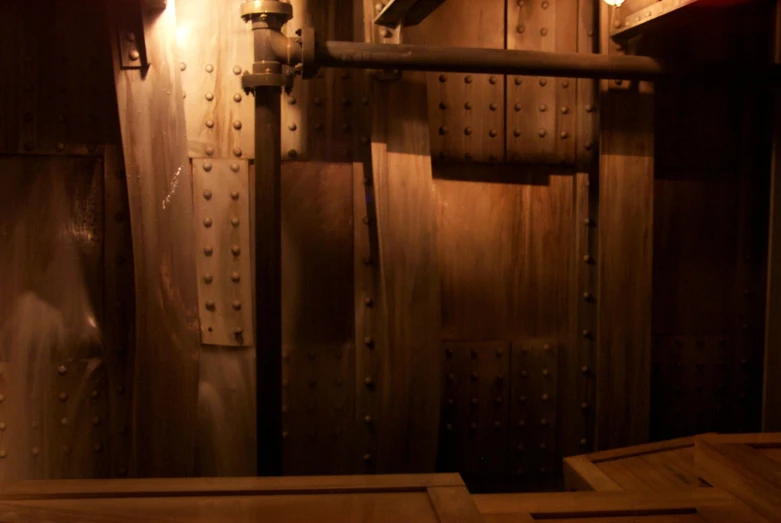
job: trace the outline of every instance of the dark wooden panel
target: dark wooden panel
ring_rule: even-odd
[[[596,223],[586,220],[584,226],[597,226],[599,233],[598,263],[600,287],[595,295],[585,290],[582,299],[595,300],[598,308],[597,412],[596,443],[599,449],[643,442],[648,438],[650,389],[651,302],[654,150],[653,121],[653,89],[645,83],[620,85],[612,81],[604,81],[602,85],[599,214]],[[601,33],[604,53],[616,53],[608,44],[608,7],[602,5]]]
[[[438,229],[438,240],[442,274],[443,336],[451,340],[468,339],[535,337],[545,336],[564,337],[569,334],[569,278],[571,263],[573,224],[572,215],[573,176],[565,170],[542,167],[513,167],[489,168],[442,166],[437,172],[435,187]]]
[[[378,470],[385,472],[422,471],[433,470],[435,465],[439,403],[441,304],[439,268],[435,234],[436,228],[429,139],[425,75],[410,75],[398,82],[374,84],[372,99],[373,116],[372,139],[372,177],[375,188],[381,279],[380,296],[366,296],[365,306],[379,306],[384,313],[387,352],[382,355],[381,373],[376,379],[367,375],[367,387],[376,384],[383,401],[383,425],[379,435]]]
[[[284,165],[282,190],[283,234],[283,367],[285,372],[283,408],[284,430],[288,433],[285,442],[285,474],[340,473],[354,472],[346,456],[352,452],[364,452],[352,448],[348,432],[354,419],[355,383],[353,284],[353,180],[352,163],[334,164],[290,162]]]
[[[771,179],[769,188],[770,200],[770,218],[769,222],[770,232],[768,245],[767,300],[766,319],[775,318],[781,315],[781,244],[781,95],[776,91],[773,95],[773,129]],[[781,430],[781,380],[773,379],[780,372],[781,366],[781,321],[767,321],[765,336],[764,373],[762,425],[763,430],[773,431]],[[774,19],[774,63],[781,63],[781,1],[776,3],[776,11]]]

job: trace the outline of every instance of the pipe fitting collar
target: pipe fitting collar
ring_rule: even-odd
[[[293,9],[291,4],[282,2],[278,0],[248,0],[241,4],[241,15],[244,20],[248,21],[254,18],[258,17],[271,15],[280,18],[283,24],[293,18]]]

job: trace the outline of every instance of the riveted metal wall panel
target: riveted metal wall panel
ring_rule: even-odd
[[[254,158],[254,97],[243,92],[241,84],[241,73],[252,69],[252,34],[250,25],[244,22],[240,16],[241,0],[220,1],[208,0],[184,0],[176,3],[177,29],[177,41],[181,49],[181,61],[179,65],[182,81],[189,156],[194,157],[237,158]]]
[[[509,428],[508,464],[511,468],[513,482],[533,490],[551,489],[559,478],[561,455],[556,443],[557,421],[563,421],[562,430],[569,430],[572,420],[557,420],[559,373],[558,353],[566,351],[566,344],[556,340],[535,339],[514,342],[512,348],[511,395]]]
[[[95,154],[98,145],[118,142],[117,110],[113,94],[110,56],[108,50],[108,32],[105,26],[105,7],[103,2],[92,0],[76,3],[60,0],[48,0],[37,4],[6,2],[0,9],[3,26],[4,70],[8,71],[8,80],[3,88],[0,148],[4,153],[40,154]]]
[[[488,342],[447,342],[444,349],[445,369],[440,432],[439,467],[444,470],[460,472],[472,490],[489,490],[506,484],[508,468],[507,443],[508,439],[508,412],[510,401],[510,343],[503,341]]]
[[[507,155],[509,160],[530,163],[574,163],[577,122],[578,87],[575,78],[507,77]],[[578,51],[578,0],[523,0],[519,2],[507,1],[507,48],[572,53]]]
[[[230,346],[251,346],[253,342],[253,309],[247,281],[251,276],[249,190],[248,166],[246,161],[221,159],[195,159],[192,164],[193,182],[194,218],[196,222],[196,258],[201,326],[201,336],[203,344]]]
[[[435,162],[445,161],[460,162],[499,162],[504,160],[504,76],[482,74],[430,73],[428,78],[429,118],[431,141],[431,155]],[[503,25],[505,4],[504,0],[488,0],[477,3],[464,0],[450,0],[441,5],[419,25],[404,30],[404,43],[492,48],[505,48],[504,35],[497,29]]]

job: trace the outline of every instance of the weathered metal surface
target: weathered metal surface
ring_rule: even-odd
[[[390,0],[385,5],[378,3],[376,7],[381,8],[374,19],[375,24],[394,28],[400,25],[408,26],[412,26],[417,24],[424,20],[429,14],[440,6],[445,0]]]
[[[652,29],[655,25],[665,23],[665,18],[671,15],[680,13],[685,8],[696,4],[701,0],[661,0],[658,2],[633,12],[625,14],[622,12],[619,17],[615,18],[611,31],[611,37],[619,39],[629,38],[643,31]]]
[[[230,346],[251,346],[253,342],[253,309],[250,288],[246,283],[251,278],[250,241],[249,182],[247,161],[223,159],[197,159],[192,162],[194,214],[196,236],[195,251],[198,285],[201,338],[204,344]]]

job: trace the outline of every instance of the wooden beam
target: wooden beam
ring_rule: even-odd
[[[163,12],[147,9],[142,12],[145,42],[148,50],[156,59],[144,70],[122,68],[116,39],[112,38],[115,79],[128,188],[136,287],[136,346],[133,421],[133,464],[129,473],[144,476],[187,476],[193,474],[198,372],[198,353],[200,344],[194,252],[192,187],[185,131],[174,6],[172,2]],[[116,34],[119,12],[112,9],[110,16],[111,34]]]
[[[764,431],[781,431],[781,382],[778,378],[781,373],[781,321],[777,318],[781,317],[781,96],[776,89],[774,104],[774,123],[772,155],[770,199],[770,214],[767,277],[767,294],[765,334],[764,381],[762,427]],[[781,63],[781,1],[778,1],[776,9],[774,63]]]

